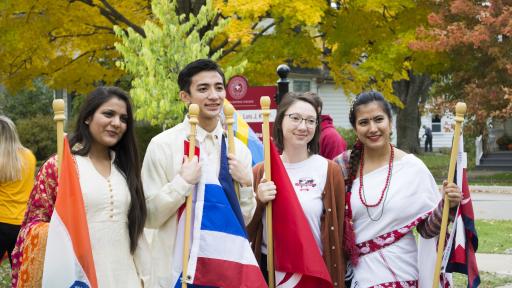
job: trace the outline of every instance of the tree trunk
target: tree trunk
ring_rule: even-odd
[[[183,15],[181,14],[190,15],[188,14],[198,15],[199,12],[202,6],[206,5],[206,0],[179,0],[175,3],[177,4],[176,8],[178,16],[179,15]]]
[[[417,153],[420,151],[419,140],[419,130],[421,123],[421,116],[419,112],[419,103],[425,102],[428,96],[428,92],[432,83],[430,76],[425,74],[421,75],[415,75],[412,71],[408,71],[409,79],[405,80],[395,81],[393,84],[395,95],[399,97],[405,106],[401,109],[398,110],[396,123],[397,129],[397,147],[410,153]]]

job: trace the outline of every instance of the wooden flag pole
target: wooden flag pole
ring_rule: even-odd
[[[234,141],[234,134],[233,127],[234,121],[233,117],[234,113],[234,107],[229,103],[225,103],[224,106],[224,114],[226,118],[227,129],[228,131],[228,152],[231,154],[235,155],[236,151]],[[237,185],[234,180],[234,188],[238,199],[240,199],[239,185]]]
[[[271,179],[270,145],[269,117],[270,115],[270,97],[266,96],[260,97],[260,103],[262,111],[263,118],[262,131],[263,135],[264,155],[264,170],[265,178],[269,182]],[[274,288],[275,286],[274,254],[273,238],[272,219],[272,201],[269,201],[266,206],[266,221],[267,243],[267,260],[268,280],[269,288]]]
[[[52,105],[54,112],[54,120],[56,124],[57,148],[57,162],[58,172],[60,173],[63,154],[64,127],[64,122],[65,118],[64,111],[65,104],[63,99],[54,99]]]
[[[459,142],[462,122],[464,121],[464,115],[466,112],[467,108],[465,103],[460,102],[456,104],[455,110],[456,110],[454,136],[452,146],[448,175],[447,179],[448,183],[453,183],[456,163],[458,152]],[[444,195],[444,201],[442,219],[441,227],[438,244],[436,264],[435,269],[433,283],[432,288],[438,288],[439,286],[441,267],[446,236],[446,232],[448,224],[449,205],[449,201],[446,195]]]
[[[189,277],[187,274],[188,266],[189,254],[190,246],[190,242],[192,210],[192,201],[193,196],[192,194],[186,197],[186,211],[185,230],[183,252],[183,262],[182,284],[182,288],[186,288]],[[195,155],[196,137],[196,125],[198,124],[199,106],[196,104],[190,104],[188,118],[189,116],[189,122],[191,127],[189,137],[189,146],[188,157],[190,161]]]

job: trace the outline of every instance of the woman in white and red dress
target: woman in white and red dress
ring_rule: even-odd
[[[342,169],[347,185],[347,216],[352,218],[356,242],[346,241],[345,246],[351,259],[351,287],[431,287],[436,254],[435,249],[436,237],[439,233],[442,211],[443,200],[433,177],[422,161],[413,155],[396,148],[390,142],[392,119],[390,105],[379,92],[364,92],[357,97],[350,111],[350,120],[358,139],[352,151],[345,152],[335,159]],[[461,192],[455,184],[444,183],[443,190],[448,196],[450,207],[456,207],[461,199]],[[418,245],[412,232],[415,226],[420,234],[420,240]]]

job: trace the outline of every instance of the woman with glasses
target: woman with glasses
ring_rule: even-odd
[[[319,121],[319,108],[317,102],[307,95],[292,93],[288,93],[279,105],[273,129],[273,139],[278,149],[282,152],[281,158],[309,224],[309,226],[302,229],[310,229],[316,241],[316,245],[322,255],[335,287],[344,287],[345,266],[342,250],[345,187],[342,174],[337,164],[319,155],[319,136],[320,132]],[[258,205],[254,216],[247,228],[257,258],[264,275],[267,275],[266,262],[266,225],[263,215],[265,204],[276,198],[276,187],[273,182],[263,180],[263,162],[254,167],[255,190],[257,194]]]

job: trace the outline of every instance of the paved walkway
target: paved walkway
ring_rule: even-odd
[[[478,193],[472,192],[471,196],[474,210],[475,218],[479,220],[512,220],[512,193]]]
[[[474,209],[476,219],[489,219],[512,220],[512,186],[470,186],[471,195],[473,202]],[[477,262],[480,271],[489,272],[503,275],[512,276],[512,254],[491,254],[477,253]],[[503,231],[496,231],[496,233],[503,233]],[[505,287],[512,287],[512,285],[506,285]]]
[[[477,253],[477,263],[480,271],[490,272],[510,276],[512,276],[512,255],[498,254],[489,254]]]
[[[512,186],[484,186],[470,185],[470,192],[473,193],[486,193],[505,194],[512,194]]]

